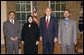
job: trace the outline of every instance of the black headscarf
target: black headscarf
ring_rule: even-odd
[[[27,23],[29,23],[28,19],[29,19],[29,17],[32,17],[32,20],[33,20],[33,17],[31,15],[27,16]],[[32,22],[33,22],[33,21]]]

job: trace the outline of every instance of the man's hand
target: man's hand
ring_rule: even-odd
[[[54,42],[57,42],[57,38],[54,38]]]
[[[16,41],[16,39],[12,37],[11,38],[12,41]]]
[[[19,37],[15,37],[15,40],[19,39],[17,38]]]
[[[12,36],[10,39],[14,41],[15,40]]]
[[[59,44],[61,44],[61,41],[58,41]]]
[[[38,45],[38,41],[36,41],[36,45]]]
[[[78,44],[76,43],[75,41],[74,45]]]
[[[40,35],[40,41],[42,41],[42,37]]]
[[[19,38],[17,37],[13,38],[12,36],[11,39],[11,40],[15,41]]]

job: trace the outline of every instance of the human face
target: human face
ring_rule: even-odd
[[[15,14],[14,13],[10,13],[9,15],[9,19],[14,20],[15,18]]]
[[[29,17],[28,21],[30,22],[28,23],[32,23],[33,22],[32,17]]]
[[[46,16],[50,16],[51,14],[51,9],[49,8],[48,7],[45,11]]]
[[[64,11],[64,17],[67,18],[71,15],[70,14],[69,11]]]
[[[37,16],[37,12],[34,12],[33,15],[36,16]]]

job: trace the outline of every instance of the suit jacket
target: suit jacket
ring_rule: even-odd
[[[58,40],[61,41],[61,42],[64,46],[66,44],[70,45],[76,42],[77,42],[77,32],[76,21],[72,20],[73,19],[69,19],[69,21],[67,22],[69,22],[67,27],[66,29],[65,20],[64,19],[59,21],[58,34]]]
[[[57,37],[57,31],[58,23],[56,18],[52,16],[50,17],[50,21],[48,25],[48,29],[46,26],[46,21],[45,23],[46,17],[45,16],[41,18],[40,19],[40,31],[41,35],[43,38],[43,42],[48,41],[52,42],[53,40],[53,38]]]
[[[20,25],[16,20],[13,25],[9,20],[8,20],[3,23],[3,27],[4,37],[5,35],[7,39],[10,39],[10,37],[19,37],[20,38],[21,29]]]

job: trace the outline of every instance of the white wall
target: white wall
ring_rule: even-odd
[[[3,29],[3,22],[6,21],[7,15],[7,10],[6,5],[6,1],[1,1],[1,44],[4,44],[4,40]]]

